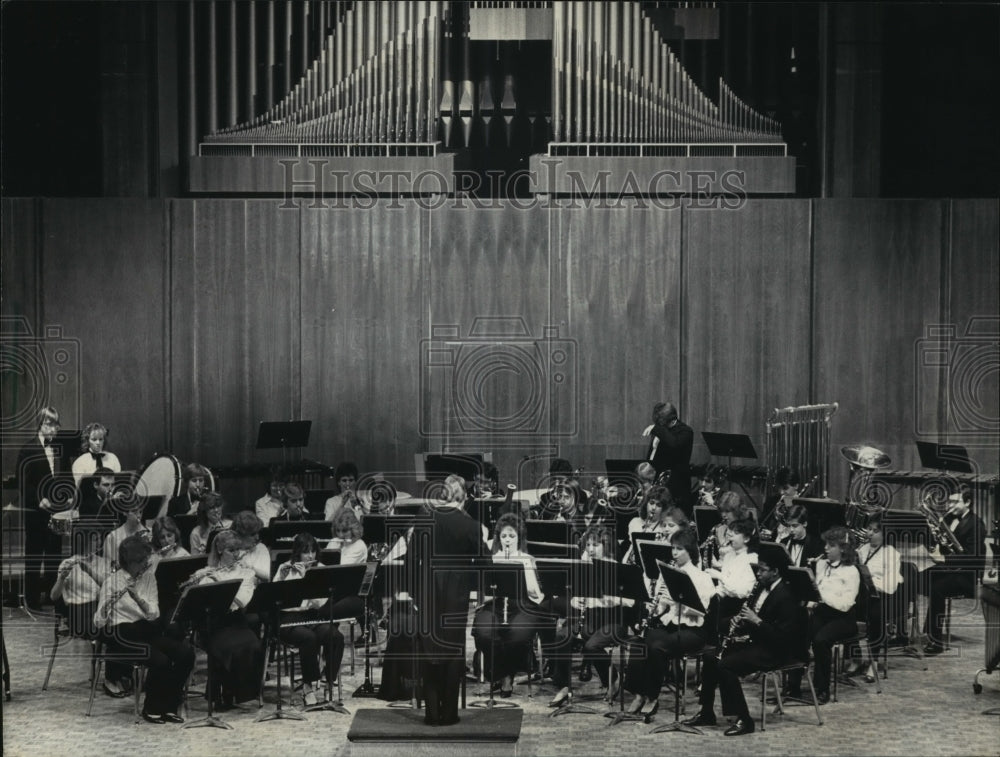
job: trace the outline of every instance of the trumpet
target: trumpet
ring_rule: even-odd
[[[938,544],[942,553],[953,554],[964,554],[964,548],[942,518],[925,499],[918,505],[918,509],[926,518],[928,527]]]

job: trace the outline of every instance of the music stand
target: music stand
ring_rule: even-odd
[[[327,612],[331,611],[337,601],[352,596],[367,596],[377,568],[377,563],[362,563],[360,564],[314,567],[307,571],[303,580],[307,593],[305,598],[327,596]],[[327,670],[326,683],[326,698],[324,702],[307,707],[307,711],[327,710],[345,714],[350,714],[339,697],[335,702],[332,698],[332,675],[335,671]],[[332,622],[330,626],[331,640],[334,629]],[[341,674],[336,671],[338,682]]]
[[[711,456],[728,458],[726,474],[730,490],[732,489],[732,458],[758,459],[758,455],[748,435],[703,431],[702,436]],[[738,482],[749,500],[753,503],[753,498],[742,482]]]
[[[276,421],[269,422],[263,421],[259,424],[256,450],[282,448],[282,460],[283,466],[287,465],[287,449],[292,448],[300,448],[308,446],[312,420],[287,421],[286,422]]]
[[[163,559],[158,562],[155,569],[155,574],[161,616],[169,617],[181,596],[180,585],[199,569],[206,567],[208,558],[207,554]]]
[[[697,534],[699,543],[703,542],[708,536],[722,521],[722,514],[716,507],[700,506],[695,506],[693,510]]]
[[[255,590],[254,601],[262,606],[269,607],[270,621],[268,625],[268,646],[277,658],[277,697],[276,710],[272,713],[262,713],[254,720],[258,722],[286,719],[305,721],[305,717],[295,711],[283,711],[282,688],[282,660],[284,656],[277,647],[280,636],[280,617],[282,609],[300,606],[303,600],[307,598],[303,579],[292,580],[261,584]]]
[[[565,596],[567,611],[567,625],[572,608],[572,598],[600,598],[609,593],[608,588],[611,571],[607,568],[621,567],[617,562],[605,561],[584,562],[577,560],[548,560],[536,560],[536,569],[543,592],[554,597]],[[554,718],[561,714],[580,713],[596,713],[594,709],[588,706],[576,704],[573,700],[572,674],[567,679],[568,696],[563,704],[549,715]],[[568,646],[572,657],[571,633]]]
[[[242,582],[238,579],[187,587],[182,594],[171,617],[171,622],[181,623],[186,622],[192,625],[202,620],[205,624],[206,647],[210,642],[212,635],[212,619],[228,613]],[[214,695],[212,670],[213,666],[210,659],[208,666],[208,712],[205,718],[185,723],[183,728],[210,727],[232,729],[232,726],[216,717],[213,712],[213,701]]]
[[[966,448],[962,445],[916,440],[916,444],[922,466],[929,469],[970,474],[974,473],[973,465]]]
[[[819,498],[807,498],[795,497],[792,505],[802,505],[807,510],[810,529],[818,536],[830,528],[836,526],[846,526],[846,520],[845,506],[836,500]]]
[[[524,565],[504,563],[494,564],[491,558],[483,558],[484,568],[481,578],[480,588],[484,586],[490,587],[495,625],[509,625],[506,621],[510,603],[513,599],[514,613],[520,605],[519,599],[527,597],[527,592]],[[495,701],[493,682],[496,670],[496,645],[497,629],[493,628],[491,635],[491,673],[489,677],[489,698],[485,701],[471,703],[471,707],[482,707],[487,709],[504,708],[515,708],[519,705],[509,702],[499,702]],[[503,598],[503,615],[499,616],[497,604]]]
[[[526,541],[526,551],[533,556],[537,558],[550,558],[579,559],[580,555],[579,545],[558,543]]]
[[[526,541],[568,544],[574,541],[570,522],[560,521],[534,520],[525,520]]]
[[[507,499],[502,498],[485,498],[467,499],[464,505],[465,511],[482,525],[488,529],[488,533],[492,536],[496,522],[502,513],[507,504]]]
[[[654,583],[661,576],[657,563],[661,561],[665,563],[673,560],[673,547],[669,542],[659,541],[641,541],[637,543],[640,561],[645,577]]]
[[[643,568],[639,565],[627,565],[623,564],[618,566],[615,590],[611,595],[623,599],[631,599],[634,607],[640,607],[649,600],[650,596],[645,583]],[[619,706],[619,711],[605,713],[605,717],[609,717],[613,720],[609,725],[614,725],[627,720],[645,720],[645,716],[637,715],[625,712],[624,707],[625,648],[629,641],[625,636],[618,640],[619,658],[619,686],[618,690]],[[614,683],[613,671],[609,669],[609,692]],[[613,698],[608,701],[613,707]]]
[[[672,567],[660,559],[656,561],[659,573],[677,609],[676,629],[679,634],[682,609],[686,607],[702,614],[707,614],[707,608],[703,605],[690,576],[682,570]],[[679,732],[703,735],[701,729],[680,722],[681,688],[681,681],[674,681],[675,701],[675,721],[654,728],[650,733],[673,732]]]

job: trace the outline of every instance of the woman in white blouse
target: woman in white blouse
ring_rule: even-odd
[[[636,695],[628,711],[651,716],[658,709],[658,698],[670,660],[701,648],[705,642],[705,613],[675,603],[661,577],[657,580],[655,593],[650,615],[650,621],[642,638],[633,641],[630,650],[630,660],[626,671],[625,688]],[[703,607],[707,609],[715,592],[711,577],[697,566],[699,555],[696,538],[690,529],[684,529],[673,534],[670,539],[673,557],[673,567],[687,574],[691,579]]]
[[[756,525],[751,519],[741,519],[731,523],[728,528],[730,543],[730,548],[724,552],[720,562],[714,567],[705,568],[706,573],[718,582],[716,592],[720,599],[719,610],[720,624],[724,624],[730,618],[738,612],[741,604],[750,593],[756,581],[754,568],[757,556],[748,550],[755,537]]]
[[[892,609],[896,605],[895,596],[902,581],[900,554],[893,546],[885,543],[881,518],[876,516],[869,520],[867,528],[868,541],[860,546],[857,551],[858,565],[867,567],[877,594],[868,598],[867,635],[873,658],[877,659],[881,646],[887,642],[886,635],[887,625],[896,621]],[[868,683],[875,682],[876,670],[870,665],[863,676]]]
[[[526,596],[497,597],[484,604],[474,618],[472,633],[478,651],[482,652],[486,674],[492,682],[499,682],[502,697],[511,697],[514,672],[527,666],[533,637],[542,624],[543,612],[540,606],[544,598],[540,587],[533,557],[525,551],[525,524],[516,513],[507,513],[498,518],[494,528],[492,552],[493,563],[522,565]]]

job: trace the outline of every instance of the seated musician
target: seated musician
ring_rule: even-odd
[[[209,471],[203,466],[197,463],[190,463],[182,468],[182,493],[169,500],[166,514],[173,516],[199,513],[199,501],[205,492],[206,484],[210,476]]]
[[[232,524],[231,520],[223,516],[225,502],[222,496],[215,492],[206,492],[199,500],[197,506],[197,523],[190,535],[190,554],[206,554],[209,537],[212,532],[230,528]]]
[[[185,585],[199,585],[236,579],[242,581],[228,613],[213,624],[211,638],[207,639],[206,648],[212,670],[213,692],[213,709],[220,711],[231,709],[237,703],[257,697],[260,688],[263,659],[263,645],[243,610],[252,599],[257,581],[253,570],[239,561],[244,549],[242,539],[233,531],[223,530],[213,539],[212,550],[217,565],[196,571]]]
[[[728,528],[730,539],[730,549],[725,552],[720,561],[704,568],[705,572],[718,582],[716,592],[719,597],[719,617],[723,622],[737,613],[742,602],[749,594],[755,582],[754,564],[757,556],[749,550],[755,539],[756,529],[755,523],[750,519],[741,519],[731,523]]]
[[[737,492],[727,491],[719,495],[715,502],[721,516],[721,521],[715,528],[713,532],[717,546],[716,555],[718,559],[722,559],[731,548],[729,527],[734,521],[753,519],[753,511],[745,505],[743,499]]]
[[[697,505],[705,507],[716,507],[716,499],[722,492],[722,484],[727,480],[724,472],[718,469],[707,468],[699,483],[698,496],[698,500]]]
[[[476,470],[472,481],[469,488],[468,497],[474,499],[487,499],[497,497],[499,489],[499,471],[496,465],[490,462],[484,462],[481,467]]]
[[[114,517],[116,514],[113,508],[114,500],[112,496],[115,480],[115,472],[107,468],[100,468],[83,480],[81,485],[79,513],[81,517],[93,516],[100,517]]]
[[[507,513],[497,518],[492,543],[492,560],[497,563],[515,563],[523,565],[527,596],[508,597],[489,601],[478,611],[473,622],[472,634],[478,651],[482,653],[487,676],[493,684],[499,683],[502,698],[512,695],[513,674],[526,666],[529,661],[532,639],[543,623],[541,604],[544,598],[538,579],[534,560],[522,546],[526,544],[524,522],[517,514]]]
[[[583,669],[590,665],[598,672],[602,688],[609,689],[610,654],[607,650],[626,634],[626,627],[633,614],[632,609],[623,607],[620,598],[605,597],[573,597],[571,603],[574,617],[557,626],[555,637],[555,653],[552,662],[552,681],[560,689],[549,704],[550,708],[563,705],[571,695],[568,686],[570,672],[572,635],[569,626],[574,627],[583,644]],[[582,562],[591,562],[595,560],[615,560],[614,541],[611,529],[601,526],[592,526],[585,531],[579,542]]]
[[[677,605],[673,600],[662,578],[657,579],[649,622],[642,638],[633,640],[630,646],[629,664],[626,671],[625,688],[636,695],[628,711],[652,716],[658,708],[658,697],[668,669],[668,661],[701,648],[706,642],[705,613]],[[695,534],[690,528],[675,531],[670,537],[674,567],[684,572],[691,578],[703,606],[707,609],[715,591],[712,579],[698,567],[699,552]]]
[[[895,614],[892,610],[896,603],[894,597],[902,580],[900,553],[891,545],[885,543],[881,517],[877,515],[869,519],[867,527],[868,541],[857,548],[858,566],[864,566],[869,572],[877,594],[868,598],[867,635],[873,659],[877,659],[879,651],[886,642],[886,625],[895,622]],[[878,672],[870,666],[864,673],[865,682],[873,683]]]
[[[255,501],[254,511],[263,524],[269,524],[272,519],[279,516],[284,509],[283,492],[287,480],[283,471],[279,468],[273,469],[267,493]]]
[[[109,649],[127,652],[148,667],[142,716],[149,723],[180,723],[184,720],[177,714],[185,685],[194,665],[195,655],[193,647],[180,634],[166,633],[160,618],[156,583],[150,560],[152,548],[148,541],[132,534],[118,545],[118,562],[122,567],[110,576],[101,587],[94,621]],[[121,662],[108,661],[108,670],[112,676],[127,673]]]
[[[792,567],[806,567],[811,566],[815,559],[823,555],[823,546],[821,540],[808,533],[808,511],[803,505],[793,505],[785,511],[783,523],[787,530],[787,535],[777,541],[784,546],[790,555]]]
[[[155,520],[152,525],[152,544],[154,551],[154,556],[158,559],[167,559],[190,556],[190,554],[181,544],[181,534],[179,528],[171,517],[163,516]]]
[[[357,516],[352,509],[342,509],[337,514],[331,524],[332,539],[331,546],[340,548],[340,564],[345,565],[359,564],[367,561],[368,553],[368,547],[362,538],[363,528]]]
[[[273,518],[282,521],[291,521],[304,520],[308,519],[308,515],[305,505],[305,493],[302,487],[298,483],[290,482],[284,485],[282,496],[282,510]],[[269,523],[270,521],[262,521],[262,523]]]
[[[541,495],[535,517],[554,520],[569,520],[567,513],[571,516],[582,515],[590,510],[589,497],[580,484],[571,463],[564,458],[554,458],[550,464],[549,477],[552,481],[551,489]],[[582,532],[587,527],[583,523]]]
[[[782,466],[775,475],[775,493],[765,499],[761,514],[761,523],[770,526],[779,524],[787,519],[788,510],[793,506],[793,500],[797,495],[801,481],[798,473],[786,466]]]
[[[360,520],[364,514],[368,514],[371,510],[371,500],[367,492],[358,493],[355,488],[360,474],[357,465],[352,462],[340,462],[335,470],[334,477],[339,493],[327,500],[324,509],[324,519],[331,522],[339,510],[346,505],[352,508]]]
[[[329,602],[326,598],[304,599],[300,607],[284,612],[281,619],[283,624],[295,623],[300,624],[281,628],[280,637],[282,642],[298,649],[302,668],[302,682],[303,702],[305,706],[318,704],[318,684],[320,677],[319,654],[322,649],[328,682],[334,680],[340,668],[345,646],[344,638],[335,624],[323,621],[331,616],[324,608]],[[307,533],[300,533],[294,538],[291,559],[278,567],[274,581],[302,579],[309,568],[317,563],[318,547],[315,538]]]
[[[651,489],[643,504],[638,517],[632,519],[629,523],[625,535],[628,545],[622,563],[635,565],[638,559],[632,540],[632,533],[654,533],[657,541],[664,541],[670,538],[678,529],[690,527],[690,523],[683,511],[674,505],[673,498],[667,488],[659,486]]]
[[[825,545],[825,556],[817,561],[815,571],[816,584],[822,601],[812,608],[808,636],[811,641],[814,660],[813,683],[819,703],[825,705],[829,700],[832,648],[837,641],[855,635],[857,631],[856,603],[859,595],[861,578],[857,566],[857,556],[846,528],[837,526],[829,529],[821,535]],[[800,699],[802,671],[792,671],[787,678],[787,696]]]
[[[67,620],[70,631],[73,635],[95,638],[97,630],[92,621],[97,607],[100,588],[109,574],[110,564],[100,552],[100,538],[98,533],[90,533],[88,539],[73,539],[73,546],[77,553],[62,561],[59,566],[55,583],[49,594],[57,609]]]
[[[714,708],[716,688],[721,696],[723,715],[736,717],[736,722],[723,733],[729,737],[752,733],[755,729],[739,678],[757,671],[776,668],[808,657],[802,639],[804,634],[802,609],[783,579],[789,560],[783,549],[762,544],[756,567],[757,589],[728,626],[719,626],[722,638],[718,655],[704,655],[699,713],[684,723],[693,726],[713,726],[717,723]]]
[[[927,614],[925,624],[928,642],[924,649],[925,654],[936,655],[944,651],[943,628],[946,598],[950,596],[975,597],[978,572],[984,569],[986,529],[982,519],[971,510],[972,500],[972,490],[968,485],[962,485],[958,492],[949,497],[944,522],[962,548],[961,554],[944,547],[944,563],[928,569],[930,576]]]
[[[249,510],[245,510],[236,514],[232,523],[231,530],[240,540],[241,552],[240,561],[241,565],[250,568],[254,573],[257,583],[269,582],[271,574],[271,567],[270,554],[267,546],[260,542],[259,535],[262,525],[256,514]],[[209,566],[217,564],[217,558],[212,555],[218,554],[213,552],[209,559]]]
[[[118,547],[125,538],[136,535],[149,541],[151,535],[148,529],[142,524],[142,505],[133,505],[126,511],[125,520],[123,524],[108,534],[104,542],[103,553],[114,561],[118,553]],[[121,567],[112,561],[112,567],[116,568]]]
[[[120,462],[116,455],[112,452],[104,450],[109,430],[103,425],[95,422],[87,425],[81,433],[81,453],[74,461],[72,465],[72,472],[77,489],[81,488],[81,483],[84,477],[92,476],[100,469],[106,469],[112,472],[118,472],[122,470]]]

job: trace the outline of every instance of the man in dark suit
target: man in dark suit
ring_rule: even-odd
[[[755,728],[740,682],[740,677],[761,670],[773,668],[800,659],[806,659],[804,613],[782,577],[788,566],[788,556],[781,547],[765,544],[760,547],[756,569],[757,584],[740,613],[741,621],[735,632],[735,636],[746,635],[748,640],[728,643],[721,662],[713,655],[705,656],[699,713],[685,723],[694,726],[709,726],[717,724],[714,710],[715,688],[720,690],[724,715],[735,715],[738,719],[724,734],[730,736],[752,733]],[[729,628],[722,628],[719,634],[724,634]]]
[[[653,424],[644,430],[643,436],[652,436],[646,457],[659,475],[669,470],[667,486],[679,506],[690,516],[692,512],[690,470],[690,462],[693,445],[693,429],[679,420],[677,408],[671,402],[657,402],[653,409]]]
[[[928,640],[923,652],[929,655],[939,654],[944,651],[942,631],[944,620],[946,598],[950,596],[974,597],[976,593],[976,581],[979,571],[984,569],[986,530],[983,520],[971,510],[972,492],[970,487],[963,485],[958,492],[950,497],[944,524],[954,535],[963,550],[958,554],[945,554],[943,564],[929,569],[930,577],[927,615],[925,623]]]
[[[821,557],[824,553],[822,540],[808,531],[808,511],[803,505],[792,505],[785,514],[784,524],[788,529],[788,535],[779,542],[789,552],[791,567],[809,567],[812,559]]]
[[[413,579],[413,605],[417,623],[416,652],[419,656],[425,706],[425,723],[434,727],[458,723],[458,699],[461,677],[464,673],[466,628],[470,592],[476,585],[473,563],[478,556],[486,554],[480,524],[463,510],[467,487],[463,478],[452,475],[445,480],[445,500],[434,507],[429,524],[416,526],[406,554],[407,569]]]
[[[17,467],[21,505],[24,509],[24,551],[25,557],[24,590],[25,603],[36,610],[42,602],[47,602],[61,556],[62,538],[50,530],[48,525],[52,513],[65,509],[66,503],[54,502],[49,497],[65,488],[53,486],[56,475],[70,472],[70,444],[59,434],[60,424],[58,411],[51,407],[44,407],[37,414],[37,437],[23,446],[19,453]]]

